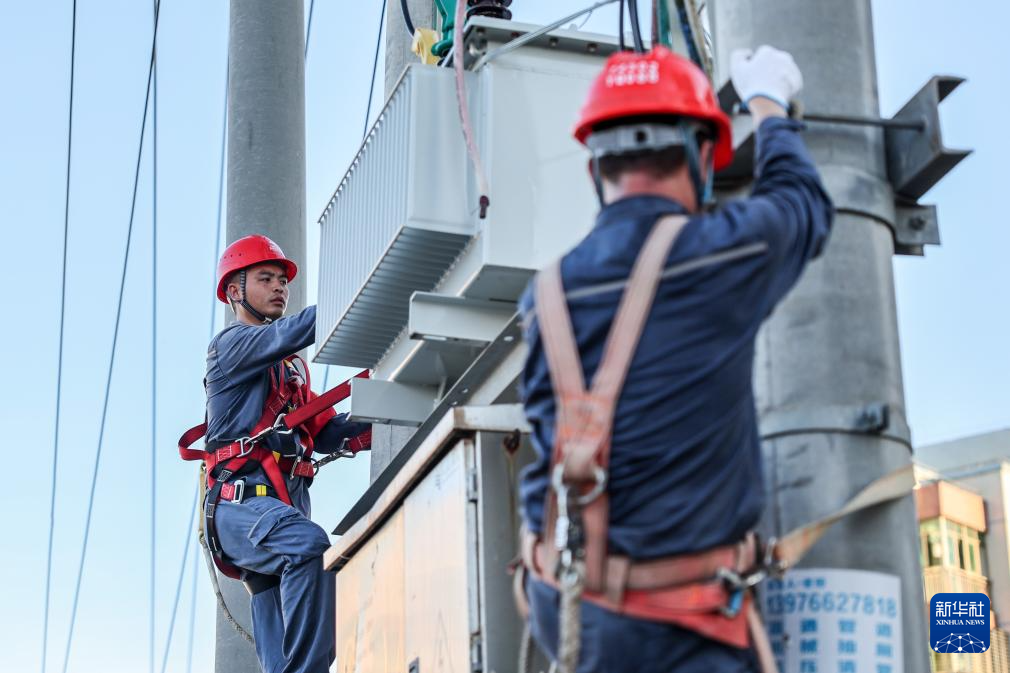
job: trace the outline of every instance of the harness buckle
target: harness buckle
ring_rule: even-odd
[[[784,560],[776,559],[776,553],[779,540],[775,537],[770,537],[764,546],[764,551],[762,559],[761,567],[768,576],[773,576],[780,579],[788,568],[788,564]]]
[[[235,458],[241,458],[249,455],[252,451],[257,440],[257,437],[244,437],[238,439],[239,449],[239,453]]]
[[[719,567],[716,571],[716,578],[724,584],[729,594],[726,604],[719,607],[719,612],[729,619],[737,617],[742,609],[745,594],[767,577],[766,571],[762,568],[750,574],[741,574],[727,567]]]
[[[241,479],[231,483],[234,487],[234,494],[231,500],[232,503],[237,504],[242,504],[244,497],[245,483],[245,479]]]

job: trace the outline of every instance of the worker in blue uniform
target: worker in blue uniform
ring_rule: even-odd
[[[801,73],[789,54],[767,46],[732,55],[732,83],[752,114],[757,139],[751,196],[707,211],[714,171],[730,163],[732,148],[728,118],[719,110],[707,79],[694,64],[660,47],[646,54],[619,53],[612,57],[592,87],[575,134],[591,151],[590,168],[602,204],[593,230],[559,261],[575,345],[586,381],[594,377],[628,276],[657,220],[672,215],[686,218],[673,244],[613,416],[604,486],[610,504],[604,547],[614,558],[630,559],[631,568],[646,561],[668,562],[673,570],[679,560],[741,545],[758,523],[764,504],[764,483],[752,381],[755,341],[758,329],[826,244],[834,209],[800,137],[801,124],[787,117],[787,107],[802,85]],[[763,665],[750,645],[719,641],[720,613],[696,628],[676,614],[634,617],[633,605],[582,600],[579,672],[694,673],[757,671]],[[550,547],[547,503],[552,494],[552,458],[559,402],[545,348],[537,295],[532,284],[520,301],[528,353],[521,379],[521,394],[537,459],[520,476],[521,511],[528,540],[527,569],[544,546]],[[526,574],[532,636],[553,659],[557,656],[559,637],[559,585],[550,567]]]
[[[328,535],[310,519],[309,485],[312,475],[308,449],[324,453],[346,450],[348,441],[370,436],[370,426],[346,421],[346,415],[329,412],[312,428],[287,435],[275,434],[267,439],[268,447],[283,467],[284,479],[291,506],[281,501],[262,465],[228,479],[230,498],[222,498],[215,508],[215,527],[221,551],[229,563],[241,569],[250,587],[252,620],[257,656],[265,673],[327,673],[334,656],[334,584],[332,575],[324,571],[321,557],[329,545]],[[264,414],[264,408],[277,386],[305,394],[307,373],[285,359],[314,342],[316,310],[313,305],[289,317],[283,317],[288,301],[288,285],[298,270],[274,242],[263,236],[249,236],[233,243],[225,252],[219,265],[218,296],[233,307],[237,320],[214,337],[207,352],[207,451],[248,436]]]

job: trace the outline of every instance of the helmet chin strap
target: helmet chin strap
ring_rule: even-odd
[[[241,299],[238,303],[254,318],[266,326],[274,321],[260,312],[251,305],[246,298],[246,269],[240,270],[240,283]],[[235,303],[232,299],[233,308]]]
[[[701,173],[701,166],[700,153],[695,133],[688,124],[681,122],[681,126],[683,130],[685,154],[689,173],[695,193],[697,211],[703,211],[712,199],[713,175],[713,166],[710,159],[706,176],[703,180]]]

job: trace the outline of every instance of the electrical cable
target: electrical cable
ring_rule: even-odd
[[[186,673],[192,673],[192,668],[194,645],[195,628],[198,579],[198,561],[199,555],[194,552],[193,559],[192,579],[191,586],[189,625],[187,642],[186,669]]]
[[[303,57],[306,61],[308,55],[314,9],[314,0],[310,0],[310,3],[306,31],[304,53]]]
[[[628,0],[629,20],[631,27],[635,51],[643,54],[645,50],[641,32],[641,27],[638,13],[637,0]]]
[[[153,64],[151,101],[152,133],[152,258],[151,270],[152,276],[151,328],[152,338],[151,351],[152,355],[151,368],[151,456],[150,494],[151,503],[150,520],[150,565],[149,610],[149,673],[154,673],[156,584],[156,536],[157,514],[157,439],[157,278],[157,164],[157,59],[155,42]],[[156,13],[158,0],[155,0],[154,5]]]
[[[478,190],[480,194],[479,201],[479,219],[484,219],[490,203],[488,192],[488,182],[474,137],[465,88],[463,46],[465,14],[465,4],[464,0],[457,0],[454,23],[454,33],[452,49],[457,101],[462,131],[467,149],[477,181]]]
[[[192,539],[192,533],[196,523],[197,504],[200,499],[200,485],[198,481],[194,495],[190,513],[187,523],[183,557],[180,566],[180,570],[177,582],[176,591],[170,618],[168,631],[161,664],[160,673],[165,673],[172,640],[178,607],[180,602],[185,571]]]
[[[363,127],[362,140],[366,137],[368,129],[368,123],[373,97],[379,54],[383,32],[387,0],[383,0],[379,18],[379,24],[373,61],[372,74],[367,105],[365,113],[365,118]]]
[[[105,388],[98,441],[93,468],[83,541],[72,604],[69,630],[62,671],[66,673],[70,657],[85,562],[90,532],[98,473],[107,417],[110,390],[120,326],[123,300],[132,236],[141,161],[148,114],[155,57],[155,46],[157,37],[160,0],[156,0],[155,11],[155,22],[152,40],[141,127],[136,161],[130,214],[123,259],[115,322]]]
[[[408,0],[400,0],[401,11],[407,30],[412,38],[415,32],[415,27],[412,22],[408,5]]]
[[[625,0],[620,0],[618,9],[619,15],[618,31],[619,45],[619,50],[623,52],[627,50],[625,39],[624,23],[625,13]]]
[[[67,147],[67,161],[66,172],[64,226],[62,260],[58,358],[56,396],[55,424],[53,452],[48,543],[44,604],[41,672],[45,673],[47,660],[50,601],[55,521],[55,510],[61,402],[65,323],[68,236],[69,232],[69,210],[73,121],[73,101],[75,68],[76,32],[76,15],[77,1],[73,0],[72,11],[72,27]]]

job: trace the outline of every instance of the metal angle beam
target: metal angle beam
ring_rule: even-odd
[[[410,339],[457,344],[463,346],[482,346],[492,342],[509,321],[515,311],[515,303],[463,298],[424,292],[414,292],[410,300],[408,334]]]
[[[373,379],[353,379],[352,386],[350,418],[357,421],[397,425],[418,426],[431,414],[436,402],[436,392],[434,388]]]

